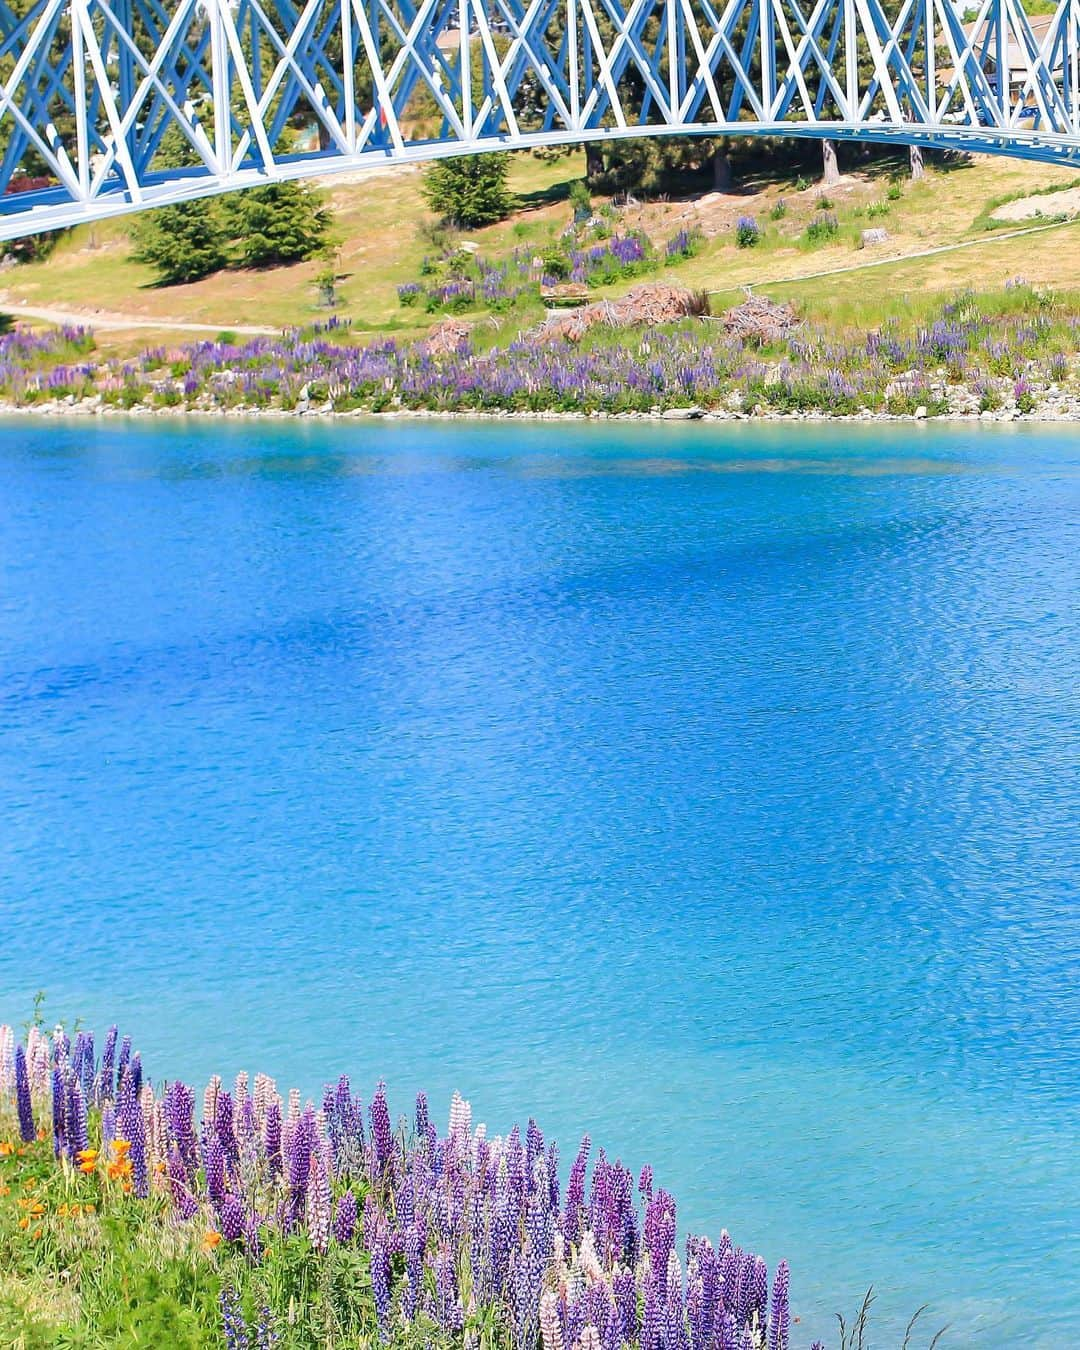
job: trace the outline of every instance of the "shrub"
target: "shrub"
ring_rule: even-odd
[[[894,178],[890,181],[886,194],[888,201],[895,201],[900,200],[903,190],[902,184],[899,179]]]
[[[397,290],[399,301],[403,306],[411,307],[416,305],[423,290],[422,284],[415,282],[399,284]]]
[[[1014,396],[1018,411],[1022,414],[1028,414],[1035,410],[1036,401],[1030,387],[1025,379],[1022,378],[1016,381],[1014,388]]]
[[[871,219],[883,217],[890,213],[890,203],[886,200],[881,200],[876,202],[870,203],[866,210],[867,217]]]
[[[312,259],[326,247],[332,219],[319,194],[298,183],[286,181],[244,191],[225,199],[223,206],[230,231],[236,239],[236,262],[238,266],[258,269]]]
[[[1000,392],[990,381],[980,380],[975,387],[979,400],[980,411],[996,411],[1002,406],[1002,398]]]
[[[571,275],[571,264],[564,251],[557,246],[549,246],[541,255],[544,276],[560,281],[564,281]]]
[[[833,200],[826,194],[820,194],[817,199],[817,206],[820,211],[826,211],[830,209],[834,206]]]
[[[750,248],[757,245],[761,237],[760,229],[755,218],[750,216],[742,216],[737,222],[735,229],[736,244],[740,248]]]
[[[456,226],[468,229],[496,222],[505,218],[510,209],[511,198],[506,185],[509,158],[505,152],[467,156],[435,162],[425,172],[422,192],[434,212]]]
[[[162,207],[146,213],[139,218],[132,231],[134,245],[133,258],[152,267],[157,273],[159,284],[166,286],[196,281],[225,267],[229,261],[227,236],[222,211],[216,202],[192,201]]]
[[[784,198],[779,198],[770,211],[770,219],[776,221],[785,217],[787,212],[787,205]]]
[[[810,180],[801,175],[796,179],[795,190],[800,193],[808,190],[811,185]]]
[[[575,220],[587,220],[592,212],[591,195],[586,181],[581,178],[571,183],[569,191],[569,200],[574,212]]]
[[[839,227],[837,218],[833,213],[824,212],[815,217],[808,225],[805,232],[805,237],[809,243],[814,244],[834,239],[838,233]]]

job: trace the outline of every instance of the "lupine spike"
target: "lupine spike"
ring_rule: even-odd
[[[36,1136],[29,1076],[25,1051],[20,1043],[16,1048],[14,1054],[14,1071],[16,1090],[16,1099],[21,1139],[25,1142],[32,1142]]]

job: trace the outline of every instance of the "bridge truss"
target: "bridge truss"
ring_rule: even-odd
[[[1080,0],[1060,0],[1052,17],[1032,22],[1019,0],[978,0],[976,21],[964,23],[949,0],[323,0],[0,0],[0,239],[51,229],[261,183],[465,153],[643,135],[789,135],[913,143],[1080,164]]]

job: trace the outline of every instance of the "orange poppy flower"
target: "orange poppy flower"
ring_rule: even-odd
[[[15,1151],[15,1146],[9,1141],[0,1141],[0,1157],[7,1157],[12,1155]]]
[[[30,1221],[28,1217],[25,1216],[19,1219],[18,1224],[19,1228],[23,1230],[28,1229]]]
[[[47,1133],[44,1127],[39,1127],[36,1133],[37,1142],[42,1142],[47,1138]]]
[[[35,1240],[42,1238],[43,1231],[41,1227],[37,1227],[31,1235],[32,1239]]]
[[[45,1207],[41,1202],[37,1202],[30,1206],[29,1213],[36,1217],[45,1213]]]
[[[111,1147],[114,1153],[118,1156],[124,1156],[131,1151],[131,1142],[122,1138],[117,1138],[112,1141]]]
[[[214,1230],[207,1230],[204,1235],[203,1242],[204,1248],[210,1251],[214,1250],[222,1241],[222,1237],[221,1233]]]

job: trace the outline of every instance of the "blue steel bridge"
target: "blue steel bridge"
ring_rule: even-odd
[[[1080,165],[1080,0],[1060,0],[1053,15],[1032,20],[1018,0],[985,0],[965,18],[946,0],[580,0],[148,0],[0,0],[0,239],[57,228],[272,181],[464,154],[646,135],[777,135],[924,145]]]

